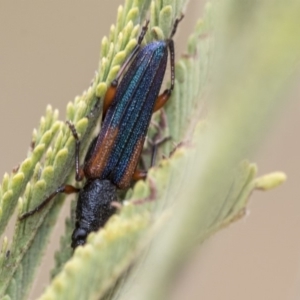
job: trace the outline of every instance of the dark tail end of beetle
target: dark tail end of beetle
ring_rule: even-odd
[[[91,232],[99,230],[99,228],[103,227],[110,217],[116,212],[116,208],[110,204],[117,200],[116,191],[116,186],[109,180],[102,180],[97,178],[89,181],[86,184],[82,189],[79,194],[76,210],[76,227],[73,232],[72,237],[72,242],[71,246],[74,250],[78,246],[85,244],[88,234]]]

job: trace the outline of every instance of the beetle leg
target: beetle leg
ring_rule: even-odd
[[[140,50],[141,44],[146,33],[148,29],[149,20],[147,20],[145,24],[142,28],[142,30],[138,38],[137,44],[132,51],[121,67],[116,77],[111,83],[110,87],[108,88],[104,98],[102,120],[103,120],[108,109],[114,99],[116,93],[116,89],[118,85],[120,78],[123,74],[126,69],[136,55],[139,50]]]
[[[147,20],[145,24],[142,28],[142,30],[138,38],[137,44],[132,51],[128,57],[123,64],[119,71],[115,80],[119,81],[120,77],[121,77],[128,66],[136,55],[139,50],[140,50],[141,44],[148,29],[149,20]]]
[[[157,148],[161,145],[167,141],[171,139],[171,137],[165,137],[163,138],[162,138],[153,142],[152,141],[148,141],[152,148],[151,159],[151,163],[150,168],[154,166],[156,158],[157,152]],[[132,177],[133,181],[137,181],[141,179],[145,179],[147,176],[147,171],[139,169],[136,169]],[[141,158],[141,163],[144,167],[145,165],[145,163],[142,157]]]
[[[80,148],[80,144],[81,144],[79,139],[78,134],[74,125],[70,121],[66,121],[69,127],[76,142],[75,149],[75,177],[76,181],[81,181],[84,177],[83,169],[80,167],[79,160]]]
[[[102,118],[103,121],[108,109],[112,103],[115,97],[117,87],[118,83],[118,81],[119,80],[115,79],[111,82],[111,84],[108,88],[105,95],[103,103]]]
[[[77,193],[81,190],[71,185],[62,185],[64,186],[60,186],[56,191],[49,195],[49,197],[47,198],[36,207],[34,209],[23,214],[19,217],[19,220],[23,220],[30,216],[31,216],[37,212],[38,212],[44,208],[57,194],[62,193],[68,194]]]
[[[155,142],[151,144],[151,141],[150,143],[152,147],[151,164],[150,168],[154,166],[157,154],[158,147],[171,139],[171,138],[169,135],[168,137],[164,137],[158,140],[154,141]]]
[[[147,176],[147,171],[138,169],[136,169],[132,177],[133,180],[136,181],[140,180],[141,179],[145,179]]]
[[[169,98],[170,98],[171,94],[171,89],[166,89],[163,93],[159,95],[155,102],[153,110],[153,113],[157,111],[162,107],[163,107]]]
[[[156,198],[157,200],[157,191],[156,187],[155,182],[152,181],[154,180],[149,179],[149,183],[150,193],[146,198],[134,200],[132,202],[133,204],[138,205],[145,204],[143,203],[154,201]]]
[[[172,31],[170,35],[170,38],[168,39],[172,39],[176,32],[179,22],[183,19],[184,15],[182,13],[181,16],[175,19],[175,20]]]
[[[155,112],[165,105],[165,104],[170,97],[174,88],[175,76],[175,59],[174,44],[173,40],[169,40],[168,47],[169,47],[170,57],[171,78],[171,85],[169,89],[166,89],[161,95],[160,94],[156,100],[153,111],[153,113]]]

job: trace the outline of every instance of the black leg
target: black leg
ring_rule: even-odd
[[[57,194],[62,193],[68,194],[77,193],[81,190],[70,185],[64,185],[62,186],[61,186],[47,198],[36,207],[34,209],[23,214],[19,217],[19,220],[23,220],[30,216],[31,216],[43,209]]]
[[[79,139],[78,134],[74,125],[70,121],[66,121],[69,127],[76,142],[75,149],[75,177],[76,181],[80,181],[84,178],[82,170],[80,167],[79,157],[80,151],[80,145],[81,143]]]

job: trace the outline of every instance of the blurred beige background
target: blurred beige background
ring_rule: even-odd
[[[0,117],[1,157],[0,174],[8,172],[26,157],[31,138],[32,129],[37,126],[47,104],[60,109],[60,117],[64,120],[66,104],[88,87],[98,65],[100,44],[103,36],[109,32],[110,25],[115,22],[116,8],[123,0],[92,0],[88,2],[54,1],[0,1]],[[286,103],[257,152],[249,159],[258,163],[260,174],[272,171],[281,170],[287,173],[289,181],[281,187],[267,193],[254,193],[249,207],[250,213],[247,217],[217,234],[202,247],[201,255],[197,253],[185,270],[173,295],[173,299],[204,299],[208,300],[255,299],[291,300],[300,299],[300,245],[299,241],[300,213],[299,171],[300,131],[300,88],[296,84],[286,96]],[[200,15],[203,1],[195,0],[190,3],[178,36],[176,47],[179,54],[183,49],[186,37],[195,24],[195,17]],[[49,277],[48,270],[53,260],[43,262],[39,281],[35,283],[32,299],[42,291]],[[51,253],[58,246],[58,238],[51,242]],[[63,232],[62,224],[55,229],[57,233]]]

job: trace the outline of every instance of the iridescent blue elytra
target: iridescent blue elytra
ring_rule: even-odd
[[[130,185],[131,179],[137,165],[156,100],[160,90],[166,69],[168,56],[168,43],[165,41],[157,41],[147,45],[138,52],[117,88],[115,97],[110,106],[107,112],[99,135],[96,142],[93,146],[93,150],[89,152],[89,157],[85,165],[85,172],[89,173],[89,177],[104,179],[108,179],[119,188],[125,188]]]
[[[169,39],[153,42],[141,48],[141,43],[146,32],[149,22],[144,26],[134,50],[122,67],[117,77],[112,83],[106,94],[104,101],[104,117],[101,129],[98,135],[92,142],[86,155],[83,167],[79,167],[80,142],[74,124],[68,123],[76,142],[75,164],[77,181],[87,178],[84,187],[79,189],[70,185],[63,185],[50,195],[36,208],[22,215],[19,219],[24,219],[40,210],[59,193],[69,193],[79,192],[76,210],[76,222],[72,237],[72,248],[85,244],[88,233],[96,231],[103,226],[116,209],[111,203],[117,200],[116,192],[117,188],[124,189],[129,187],[133,178],[145,178],[146,172],[140,172],[136,169],[140,156],[149,125],[152,113],[162,107],[169,98],[174,87],[174,43],[172,39],[181,18],[175,20],[175,24]],[[168,49],[170,53],[171,79],[171,86],[158,96],[163,81],[168,59]]]

